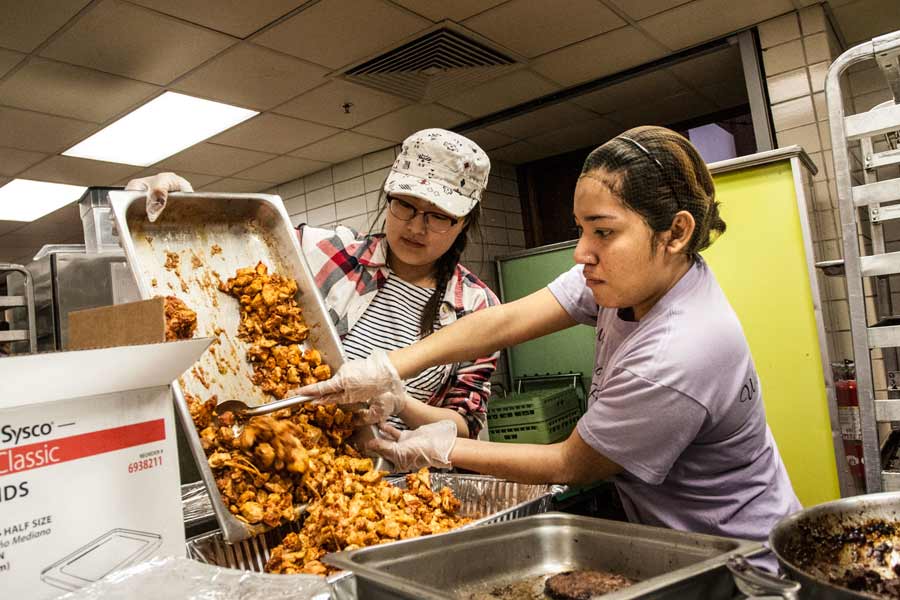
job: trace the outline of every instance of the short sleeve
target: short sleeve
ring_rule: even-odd
[[[549,284],[548,288],[563,308],[576,322],[587,325],[596,326],[599,309],[591,291],[585,284],[585,280],[582,273],[583,265],[575,265],[573,268],[557,277],[554,281]]]
[[[600,388],[592,386],[588,411],[578,422],[577,429],[582,439],[596,451],[621,466],[624,470],[652,486],[661,484],[680,455],[695,438],[707,418],[706,409],[689,396],[634,374],[626,369],[618,368]]]

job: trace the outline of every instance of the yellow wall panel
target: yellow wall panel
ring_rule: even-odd
[[[715,179],[718,200],[722,203],[721,213],[727,225],[727,232],[703,254],[739,317],[750,346],[761,382],[767,418],[800,501],[807,506],[840,497],[814,308],[796,193],[790,159],[779,162],[717,175]]]

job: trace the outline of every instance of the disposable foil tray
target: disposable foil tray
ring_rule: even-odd
[[[215,519],[215,515],[210,497],[205,485],[203,482],[195,482],[181,485],[183,518],[186,527],[190,527],[196,524]]]
[[[477,519],[463,528],[467,529],[487,524],[511,520],[548,511],[554,495],[564,490],[564,486],[519,484],[487,476],[446,473],[432,473],[432,487],[436,490],[446,486],[450,488],[461,502],[459,515]],[[227,543],[219,530],[194,537],[187,541],[187,556],[211,565],[262,572],[272,550],[289,532],[298,532],[302,524],[302,517],[300,522],[287,524],[258,536],[233,544]],[[388,481],[405,489],[405,477],[390,477]]]
[[[177,410],[225,541],[237,542],[268,530],[264,525],[249,525],[234,517],[222,501],[185,401],[185,392],[205,400],[216,394],[219,400],[238,399],[250,405],[258,405],[268,400],[260,389],[251,382],[252,366],[245,360],[247,345],[237,338],[239,312],[234,301],[216,290],[217,281],[233,276],[237,269],[265,262],[271,271],[291,276],[297,280],[299,290],[297,298],[310,331],[309,339],[301,346],[318,348],[326,364],[336,369],[344,362],[343,349],[302,252],[280,197],[260,194],[169,194],[166,209],[155,223],[147,219],[143,192],[109,192],[110,202],[122,245],[142,298],[171,295],[181,298],[197,313],[197,334],[219,339],[173,387]],[[179,269],[171,268],[170,257],[179,256]],[[383,461],[376,467],[385,468]]]
[[[149,557],[161,545],[161,537],[154,533],[121,529],[113,529],[73,551],[42,570],[41,579],[48,584],[63,590],[74,590],[103,578],[114,570],[135,564]]]
[[[422,600],[467,600],[475,598],[542,598],[543,582],[547,575],[569,570],[588,569],[617,573],[638,581],[633,586],[603,596],[604,600],[619,600],[635,598],[705,600],[734,597],[736,591],[733,580],[723,566],[730,555],[750,556],[762,550],[760,543],[559,513],[546,513],[512,521],[496,523],[474,529],[453,531],[433,540],[425,537],[327,555],[323,559],[326,563],[354,573],[358,585],[368,589],[367,600],[397,599]],[[536,587],[536,593],[505,595],[510,586],[524,584]]]

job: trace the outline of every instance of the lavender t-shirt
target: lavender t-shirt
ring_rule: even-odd
[[[629,321],[625,312],[598,307],[578,265],[549,284],[550,291],[575,321],[596,326],[596,360],[587,412],[578,422],[577,431],[586,443],[624,469],[614,479],[630,521],[682,530],[763,541],[779,519],[801,508],[765,419],[761,387],[740,322],[707,265],[699,259],[674,287],[639,321]]]

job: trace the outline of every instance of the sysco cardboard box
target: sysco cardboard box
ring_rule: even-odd
[[[178,342],[0,358],[0,591],[0,598],[31,599],[52,598],[98,580],[113,571],[155,556],[183,556],[185,544],[170,383],[191,366],[209,345],[210,338]]]

